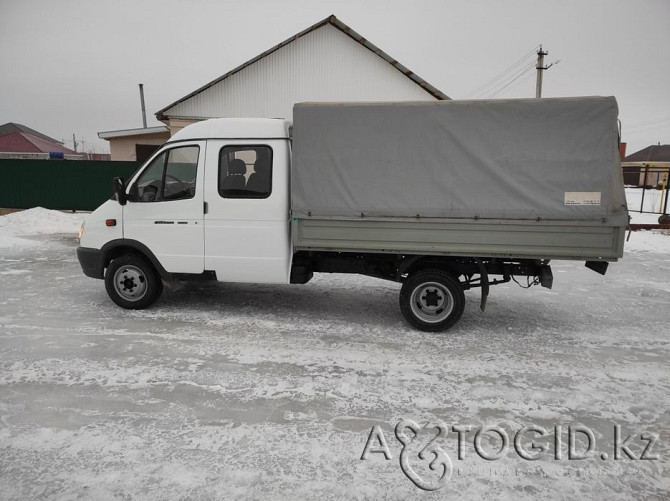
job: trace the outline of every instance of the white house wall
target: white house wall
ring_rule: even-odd
[[[328,24],[301,37],[205,90],[165,111],[169,117],[245,117],[292,118],[292,107],[295,102],[316,101],[372,101],[417,100],[431,101],[436,99],[387,62],[331,25]]]

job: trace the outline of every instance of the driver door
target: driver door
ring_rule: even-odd
[[[203,180],[206,142],[202,141],[191,141],[160,150],[131,181],[127,193],[128,201],[123,210],[123,220],[124,238],[138,241],[148,247],[167,272],[197,274],[204,272]]]

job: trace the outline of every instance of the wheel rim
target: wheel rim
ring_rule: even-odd
[[[146,277],[142,270],[135,266],[129,265],[118,269],[115,274],[113,282],[115,291],[124,299],[128,301],[137,301],[143,298],[147,291],[148,286]]]
[[[454,306],[454,300],[450,291],[443,285],[437,282],[426,282],[416,287],[413,292],[411,298],[411,308],[414,315],[421,320],[428,323],[438,323],[444,321],[452,313]]]

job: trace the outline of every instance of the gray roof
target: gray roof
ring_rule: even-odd
[[[244,69],[252,64],[307,34],[328,24],[333,26],[390,64],[395,68],[413,81],[430,95],[439,100],[450,100],[450,98],[435,87],[431,85],[390,56],[342,22],[341,22],[334,14],[315,24],[255,57],[180,99],[170,104],[157,112],[156,116],[159,121],[167,118],[164,114],[167,110],[187,100],[213,86],[225,79]]]
[[[659,161],[666,162],[670,161],[670,145],[652,145],[625,157],[624,162],[631,162]]]

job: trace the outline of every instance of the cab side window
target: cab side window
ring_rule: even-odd
[[[195,197],[195,191],[199,146],[185,146],[164,151],[147,166],[131,188],[129,200],[137,202],[153,202],[188,199]]]
[[[220,195],[224,198],[264,199],[269,197],[272,191],[272,150],[269,146],[261,145],[247,145],[243,146],[227,146],[221,149],[219,156],[219,167],[218,190]]]

